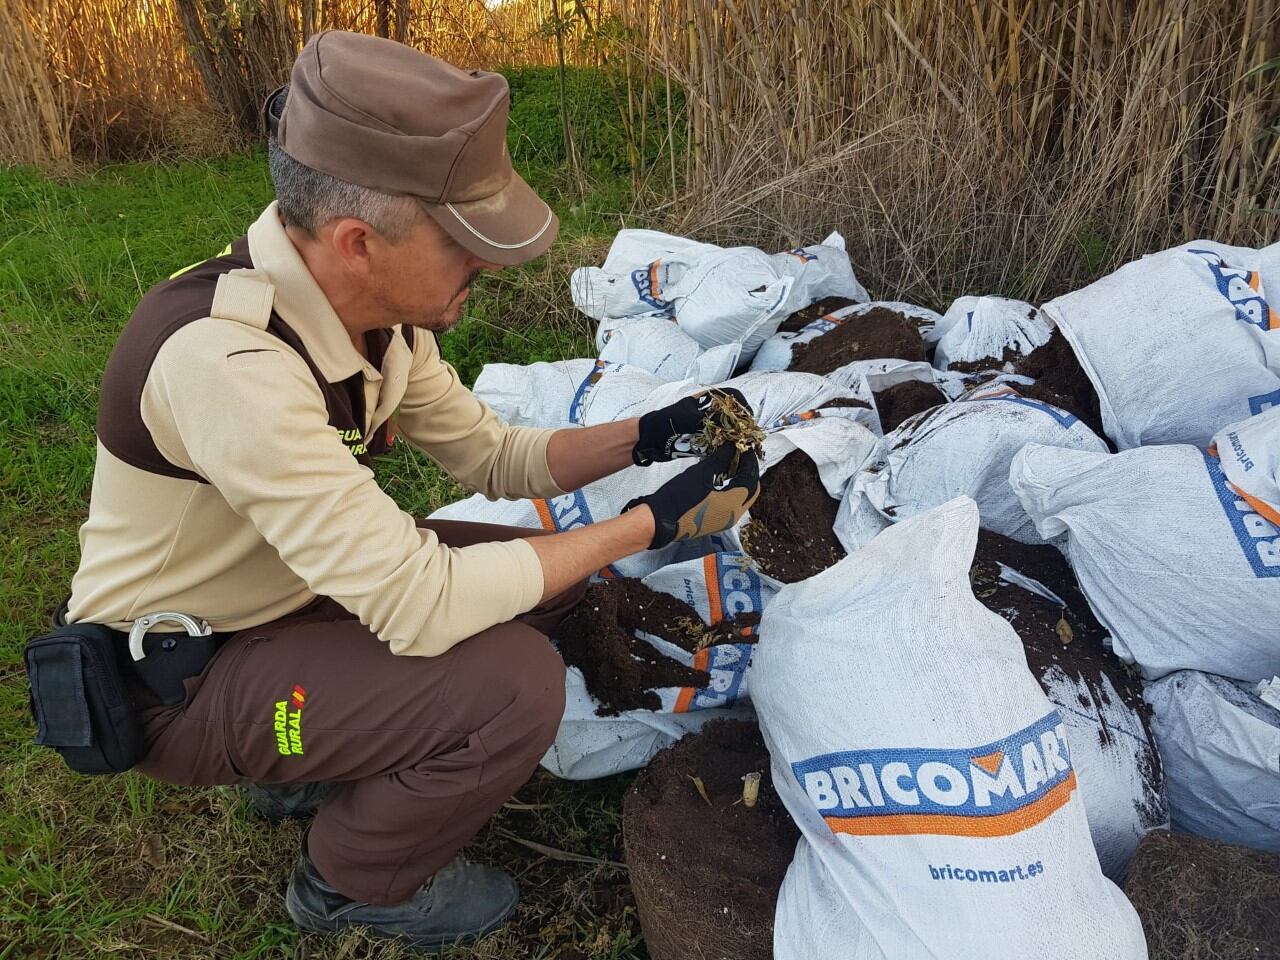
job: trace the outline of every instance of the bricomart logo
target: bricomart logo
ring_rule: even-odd
[[[833,753],[792,764],[794,775],[833,832],[855,835],[941,835],[989,837],[1016,834],[1048,818],[1067,802],[1076,785],[1063,723],[1056,710],[1031,725],[1002,740],[969,749],[900,748]]]

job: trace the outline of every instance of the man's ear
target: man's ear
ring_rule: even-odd
[[[358,276],[368,276],[371,270],[370,259],[373,252],[372,247],[376,247],[381,240],[377,233],[365,222],[355,218],[347,217],[338,219],[331,224],[330,244],[339,261],[343,263],[349,271]]]

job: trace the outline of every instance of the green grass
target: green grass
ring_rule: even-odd
[[[209,256],[242,232],[272,196],[262,152],[176,166],[140,164],[109,167],[71,183],[52,183],[31,170],[0,171],[0,570],[0,958],[395,957],[396,951],[351,937],[301,939],[284,912],[281,892],[301,834],[298,825],[272,827],[255,819],[232,791],[175,788],[131,774],[106,779],[69,774],[55,755],[32,745],[20,651],[66,593],[78,556],[76,531],[86,514],[93,464],[97,383],[113,342],[142,292],[177,268]],[[502,863],[518,873],[527,895],[516,924],[459,957],[643,958],[623,871],[609,865],[560,862],[511,841],[508,834],[606,861],[621,861],[620,800],[626,779],[576,786],[539,774],[517,796],[538,809],[505,811],[478,837],[469,854]],[[567,273],[572,264],[599,258],[628,202],[625,184],[608,176],[615,163],[606,155],[591,168],[597,187],[585,197],[569,193],[554,145],[538,152],[546,105],[537,76],[517,103],[512,132],[514,152],[562,217],[560,250],[537,265],[489,277],[473,291],[467,319],[442,341],[445,355],[470,382],[486,361],[521,362],[592,354],[588,328],[568,307]],[[428,460],[401,447],[378,467],[380,481],[403,508],[420,516],[461,494]]]

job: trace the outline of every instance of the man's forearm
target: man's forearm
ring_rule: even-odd
[[[529,538],[527,542],[532,546],[540,561],[544,577],[543,600],[552,597],[617,560],[648,548],[654,536],[654,517],[649,507],[643,504],[617,517],[563,533]]]
[[[572,491],[633,464],[632,451],[638,439],[638,420],[634,418],[590,427],[561,429],[551,436],[546,449],[546,459],[553,479],[563,490]]]

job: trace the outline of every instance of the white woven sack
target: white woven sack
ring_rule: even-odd
[[[620,321],[610,329],[599,354],[599,359],[606,362],[640,368],[666,381],[694,380],[704,384],[718,383],[731,377],[738,362],[742,345],[731,343],[708,349],[703,347],[679,327],[672,318],[649,316]]]
[[[671,304],[666,291],[696,262],[719,251],[719,247],[652,230],[621,230],[616,236],[602,267],[583,267],[574,271],[570,279],[571,296],[576,307],[595,320],[633,316],[654,312],[671,313]]]
[[[642,767],[660,750],[713,719],[748,719],[755,716],[748,703],[747,676],[755,645],[747,643],[715,645],[693,655],[655,637],[646,637],[658,650],[680,662],[710,671],[711,683],[705,688],[671,688],[659,690],[661,710],[628,710],[616,716],[600,716],[579,670],[570,667],[566,674],[566,709],[555,741],[541,761],[543,767],[558,776],[575,780],[592,779]],[[662,568],[643,580],[650,588],[676,597],[692,605],[706,622],[713,623],[741,613],[760,612],[774,591],[753,572],[742,554],[718,553]]]
[[[1104,874],[1119,884],[1125,880],[1135,851],[1147,832],[1168,826],[1169,816],[1157,750],[1138,711],[1125,702],[1109,676],[1104,673],[1096,686],[1082,678],[1080,670],[1070,669],[1074,648],[1067,646],[1055,664],[1042,669],[1037,679],[1063,719],[1094,845]],[[1038,581],[1002,564],[1001,578],[1012,586],[1033,592],[1058,607],[1065,607],[1063,600]],[[1018,622],[1006,616],[1016,631]]]
[[[1280,404],[1280,314],[1272,306],[1280,296],[1280,243],[1260,250],[1230,247],[1208,241],[1197,241],[1142,258],[1085,288],[1044,304],[1043,311],[1062,331],[1098,392],[1104,429],[1120,450],[1154,444],[1187,443],[1204,446],[1218,429]]]
[[[993,296],[965,296],[954,301],[939,326],[944,330],[938,343],[934,364],[944,370],[953,363],[990,359],[998,363],[1009,349],[1023,356],[1048,341],[1051,331],[1050,325],[1035,307],[1026,302]]]
[[[1258,699],[1256,685],[1235,682],[1210,674],[1182,670],[1145,686],[1144,695],[1153,708],[1152,723],[1162,754],[1174,829],[1280,854],[1280,711]]]
[[[1066,536],[1064,548],[1083,590],[1101,623],[1111,632],[1116,654],[1138,665],[1147,679],[1156,679],[1175,670],[1194,669],[1254,682],[1280,672],[1280,647],[1275,630],[1280,620],[1280,525],[1258,511],[1280,518],[1279,504],[1245,497],[1229,481],[1217,456],[1188,445],[1155,446],[1111,454],[1029,445],[1013,459],[1009,482],[1044,538]],[[1233,427],[1224,432],[1252,438],[1247,450],[1269,447],[1256,430]],[[1280,410],[1270,414],[1272,438],[1279,436]]]
[[[974,600],[968,578],[979,524],[976,505],[963,497],[889,528],[862,550],[815,577],[783,588],[766,608],[752,676],[752,694],[772,760],[773,783],[809,845],[799,850],[779,896],[773,954],[780,960],[838,957],[842,960],[987,960],[992,956],[1064,960],[1127,960],[1147,957],[1140,922],[1121,892],[1101,874],[1061,720],[1027,669],[1021,642],[1006,622]]]
[[[752,360],[750,370],[757,371],[786,370],[790,365],[794,347],[811,341],[847,322],[855,322],[856,318],[876,309],[882,308],[901,313],[916,321],[923,339],[928,342],[935,326],[941,319],[940,315],[929,309],[911,304],[889,301],[872,301],[839,308],[812,321],[798,331],[774,334],[762,344]],[[904,363],[886,357],[884,361],[870,361],[875,363],[892,362]]]
[[[847,252],[843,236],[838,232],[833,232],[819,244],[794,248],[774,255],[772,259],[779,275],[795,279],[784,309],[787,315],[828,297],[841,297],[863,303],[871,298],[858,280]]]
[[[1009,466],[1015,454],[1027,443],[1038,443],[1077,450],[1106,451],[1105,444],[1077,417],[1041,401],[1024,398],[1005,384],[991,389],[970,394],[966,400],[934,408],[907,420],[883,439],[874,457],[855,480],[872,506],[892,521],[921,513],[958,496],[967,496],[977,501],[983,527],[1028,544],[1044,542],[1034,523],[1009,484]]]
[[[545,428],[561,428],[575,425],[569,414],[572,400],[582,383],[596,368],[596,362],[590,359],[572,359],[524,365],[504,364],[485,364],[473,387],[474,394],[494,409],[503,420],[512,425]]]
[[[737,247],[717,252],[694,263],[670,286],[666,295],[680,327],[706,348],[732,343],[741,344],[741,362],[749,361],[763,342],[774,333],[786,316],[785,305],[795,280],[791,277],[781,277],[767,255],[755,248]]]
[[[758,423],[769,432],[819,417],[848,418],[866,424],[871,422],[872,410],[861,407],[838,407],[819,410],[824,404],[836,399],[858,399],[856,392],[845,388],[824,377],[812,374],[783,372],[748,373],[723,381],[719,386],[738,389],[747,400]],[[584,405],[583,418],[585,425],[610,421],[625,416],[638,416],[708,388],[691,380],[653,385],[644,397],[637,397],[641,387],[637,381],[615,381],[602,377],[592,390],[599,389],[603,399],[598,407],[589,397]],[[625,391],[625,404],[614,395],[615,391]]]

